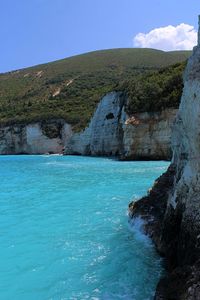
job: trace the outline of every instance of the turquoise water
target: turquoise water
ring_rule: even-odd
[[[122,162],[101,158],[50,156],[0,156],[0,163],[0,260],[0,300],[82,300],[86,299],[95,300],[101,299],[106,300],[130,299],[141,300],[151,299],[161,272],[161,262],[149,239],[139,232],[140,220],[136,221],[134,226],[129,224],[127,214],[127,206],[131,199],[141,197],[152,184],[152,183],[168,166],[168,162]]]

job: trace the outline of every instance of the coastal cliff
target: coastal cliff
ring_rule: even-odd
[[[94,155],[119,156],[120,160],[157,159],[165,159],[167,160],[171,158],[171,129],[176,113],[177,109],[168,109],[158,112],[154,112],[138,113],[130,116],[126,112],[126,105],[128,100],[124,93],[120,92],[112,92],[103,97],[98,106],[92,118],[88,127],[80,133],[75,133],[71,138],[65,150],[65,154]]]
[[[19,124],[1,127],[0,128],[0,154],[41,154],[48,153],[53,154],[62,153],[64,147],[68,141],[72,134],[71,126],[63,120],[51,120],[51,121],[32,123],[27,125],[23,124]]]
[[[200,145],[199,141],[200,133],[200,39],[198,40],[198,46],[194,48],[192,57],[189,59],[184,76],[184,88],[182,98],[173,129],[172,138],[173,159],[168,171],[157,180],[147,196],[138,201],[130,204],[130,213],[131,217],[141,216],[146,221],[144,227],[145,232],[152,237],[158,250],[166,259],[167,275],[161,279],[157,287],[155,298],[157,300],[168,300],[172,299],[181,300],[186,300],[200,299]]]
[[[48,153],[52,154],[59,153],[63,153],[67,155],[117,156],[122,160],[167,160],[171,159],[171,129],[177,109],[169,108],[159,112],[148,112],[129,115],[126,113],[127,97],[124,92],[112,92],[107,94],[101,99],[87,128],[79,133],[74,132],[73,126],[61,119],[37,122],[28,124],[18,124],[0,127],[0,154],[39,154]]]
[[[92,118],[88,127],[80,133],[74,134],[71,139],[69,145],[66,149],[65,153],[68,154],[91,155],[96,155],[117,156],[121,154],[123,147],[122,143],[123,141],[123,132],[122,127],[126,119],[126,115],[124,111],[124,107],[126,99],[123,93],[119,92],[112,92],[103,97],[100,102]]]
[[[123,150],[122,159],[129,160],[157,160],[161,159],[170,160],[172,156],[171,149],[171,130],[172,126],[177,110],[175,109],[166,109],[159,112],[152,112],[138,113],[131,116],[131,117],[126,114],[127,118],[123,126]]]
[[[146,159],[171,159],[170,141],[172,124],[176,110],[179,104],[183,86],[182,75],[186,62],[192,51],[177,51],[167,52],[154,49],[128,48],[126,49],[111,49],[87,53],[71,57],[54,62],[0,74],[0,154],[10,154],[25,153],[29,154],[50,153],[62,153],[64,148],[66,154],[118,156],[121,160]],[[44,123],[52,128],[53,136],[42,129]]]

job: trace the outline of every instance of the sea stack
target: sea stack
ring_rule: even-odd
[[[172,162],[167,172],[157,180],[147,196],[135,203],[130,203],[130,213],[132,217],[140,215],[146,220],[145,230],[152,238],[155,243],[158,250],[165,258],[168,272],[165,278],[161,279],[157,287],[155,298],[156,300],[173,299],[179,300],[200,299],[200,28],[198,34],[198,45],[194,47],[192,56],[188,61],[184,76],[184,88],[179,109],[174,123],[172,135],[172,145],[173,155]]]

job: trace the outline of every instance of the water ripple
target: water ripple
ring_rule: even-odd
[[[156,284],[162,271],[161,262],[151,242],[141,231],[141,220],[137,219],[133,222],[128,222],[127,207],[130,200],[142,196],[151,185],[154,179],[169,166],[167,162],[120,162],[103,158],[70,157],[58,156],[2,156],[0,160],[1,165],[0,172],[1,187],[0,202],[0,252],[1,262],[0,299],[9,300],[82,300],[87,299],[92,300],[141,300],[152,299]]]

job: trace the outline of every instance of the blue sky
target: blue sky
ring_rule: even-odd
[[[137,0],[40,0],[0,0],[0,34],[1,42],[0,53],[1,55],[0,72],[3,72],[63,58],[77,54],[100,49],[133,47],[133,38],[139,33],[147,33],[155,28],[164,27],[168,25],[176,26],[181,23],[189,24],[197,30],[198,24],[197,16],[200,12],[200,2],[196,0]]]

